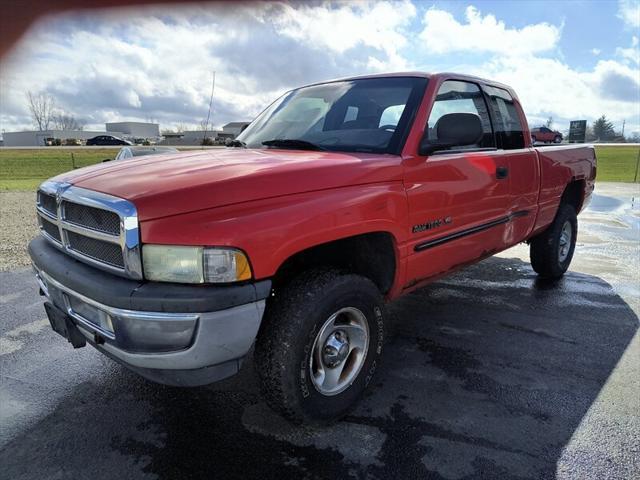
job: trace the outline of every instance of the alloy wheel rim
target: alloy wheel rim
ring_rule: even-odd
[[[366,317],[360,310],[354,307],[345,307],[332,314],[324,323],[320,329],[314,341],[308,367],[311,380],[316,390],[321,394],[327,396],[337,395],[347,389],[356,379],[366,359],[369,341],[369,329]]]
[[[573,235],[571,223],[568,221],[566,221],[563,226],[560,236],[558,257],[561,263],[565,261],[568,257],[571,246],[572,238]]]

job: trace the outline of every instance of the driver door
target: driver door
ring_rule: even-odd
[[[426,127],[430,139],[437,140],[435,126],[440,116],[450,113],[474,113],[480,117],[484,133],[482,139],[475,145],[459,145],[424,156],[405,169],[405,185],[408,196],[410,227],[409,255],[405,288],[411,288],[460,266],[492,254],[504,248],[505,219],[509,203],[509,184],[505,174],[507,165],[496,153],[495,139],[485,98],[477,84],[465,81],[447,80],[440,86]]]

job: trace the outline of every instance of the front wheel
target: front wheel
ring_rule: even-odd
[[[561,143],[562,139],[559,135],[554,137],[554,143],[558,144]]]
[[[577,235],[577,215],[575,209],[567,204],[561,204],[559,208],[553,223],[543,232],[532,239],[530,245],[530,258],[533,269],[541,276],[547,278],[560,278],[567,270],[571,262],[574,253]]]
[[[333,270],[314,270],[305,273],[276,293],[265,314],[264,323],[256,343],[255,362],[267,403],[277,412],[296,422],[308,421],[325,423],[340,418],[353,406],[370,382],[379,363],[384,336],[383,305],[381,296],[376,286],[368,279],[358,275],[341,273]]]

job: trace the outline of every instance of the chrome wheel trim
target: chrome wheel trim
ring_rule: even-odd
[[[337,395],[352,385],[360,372],[367,356],[369,340],[369,328],[366,317],[360,310],[354,307],[345,307],[332,314],[324,323],[320,329],[314,341],[308,365],[310,378],[316,390],[321,394],[327,396]]]
[[[567,258],[569,254],[571,248],[571,244],[573,235],[573,228],[570,222],[566,221],[563,226],[561,231],[559,243],[558,256],[560,263],[564,262]]]

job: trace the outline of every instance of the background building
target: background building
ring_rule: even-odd
[[[3,132],[4,146],[8,147],[15,146],[45,146],[52,139],[60,139],[63,145],[67,139],[74,139],[83,142],[93,137],[100,135],[111,135],[130,140],[140,139],[156,141],[160,139],[159,124],[155,123],[137,122],[115,122],[111,123],[105,123],[105,131],[75,130],[51,130],[39,131]]]
[[[84,141],[95,136],[108,134],[121,137],[125,134],[121,132],[90,131],[86,130],[47,130],[43,131],[3,132],[4,147],[23,146],[46,146],[48,140],[55,139],[60,139],[63,145],[67,139],[74,139]]]
[[[234,138],[238,135],[248,126],[250,122],[230,122],[222,127],[222,132],[227,135],[232,135],[231,139]]]
[[[151,139],[152,138],[160,137],[160,133],[159,124],[155,123],[137,122],[113,122],[109,123],[106,123],[106,131],[111,134],[113,132],[121,132],[128,137]]]

